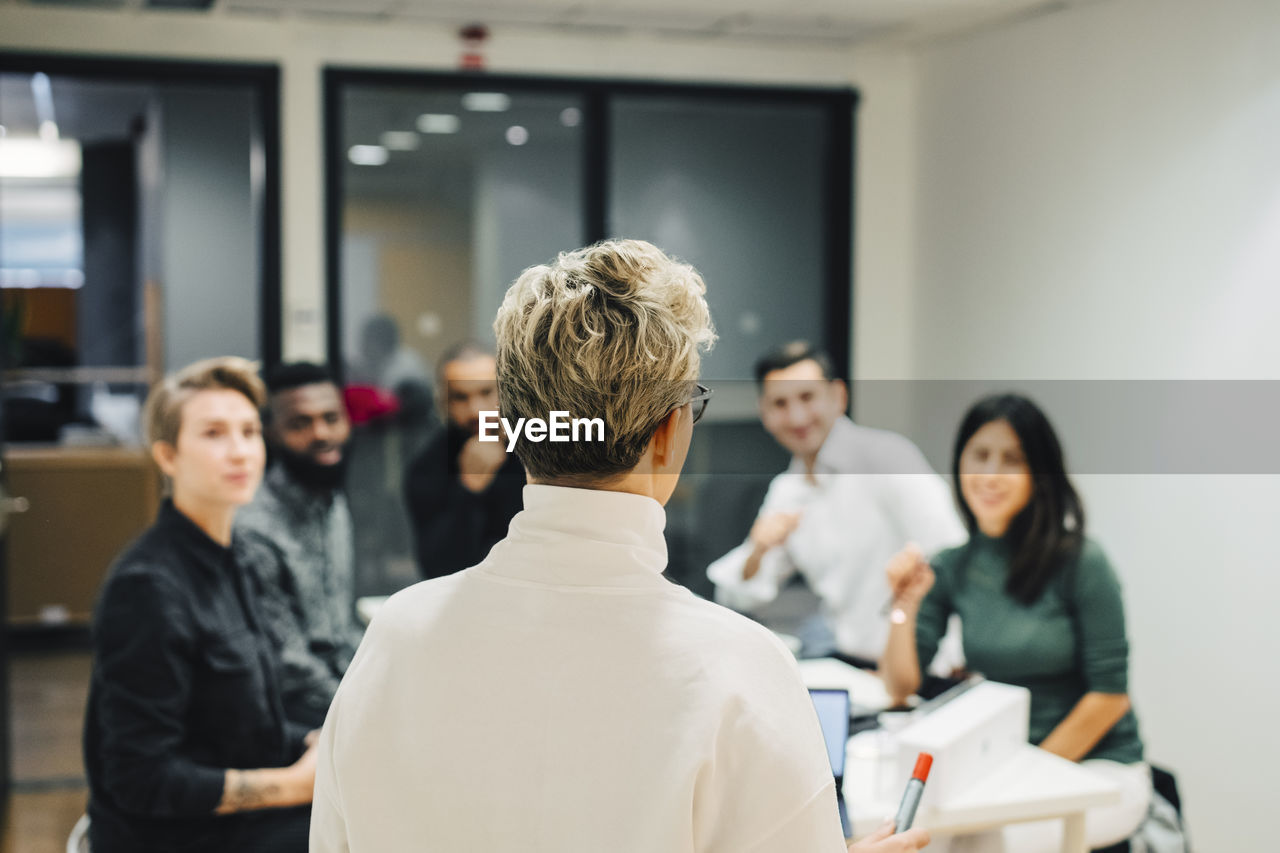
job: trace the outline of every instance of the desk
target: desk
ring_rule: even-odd
[[[1029,745],[986,775],[960,799],[919,814],[915,825],[926,827],[935,835],[953,835],[990,830],[1010,823],[1055,819],[1064,820],[1063,853],[1086,853],[1084,810],[1119,802],[1119,788],[1077,764]],[[887,800],[877,789],[877,780],[883,777],[885,761],[892,764],[893,755],[875,759],[852,753],[846,762],[844,790],[855,837],[868,835],[896,810],[901,791],[885,792],[893,799]]]
[[[5,618],[10,625],[33,626],[68,623],[88,625],[107,568],[124,548],[154,521],[160,498],[160,478],[149,456],[142,449],[11,445],[4,450],[10,493],[29,498],[30,511],[11,517],[8,544],[8,604]]]
[[[810,688],[830,688],[848,690],[855,715],[880,713],[892,704],[883,682],[876,673],[862,670],[832,658],[798,660],[798,666],[805,685]]]

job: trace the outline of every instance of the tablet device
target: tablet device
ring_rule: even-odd
[[[850,698],[847,690],[810,688],[809,692],[817,713],[835,782],[841,826],[846,840],[852,836],[852,832],[843,793],[843,778],[847,744],[850,730]]]

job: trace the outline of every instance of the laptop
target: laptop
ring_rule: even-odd
[[[840,821],[846,839],[853,837],[843,793],[843,778],[847,744],[850,731],[850,699],[848,690],[811,688],[809,692],[818,716],[835,782]]]

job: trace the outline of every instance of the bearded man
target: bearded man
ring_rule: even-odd
[[[237,515],[236,526],[255,546],[254,570],[263,616],[283,658],[282,687],[285,717],[316,728],[322,724],[330,702],[363,634],[354,612],[354,552],[351,514],[342,489],[351,427],[339,388],[325,368],[307,362],[279,365],[264,378],[270,396],[262,421],[273,461],[254,500]]]

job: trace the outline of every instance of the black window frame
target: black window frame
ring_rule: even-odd
[[[351,85],[469,91],[480,85],[486,89],[571,95],[581,98],[583,117],[583,243],[588,244],[608,236],[610,99],[615,96],[677,96],[742,101],[816,105],[823,110],[827,125],[823,164],[823,266],[824,342],[839,370],[852,369],[853,276],[856,122],[860,93],[853,87],[811,87],[722,84],[411,70],[392,70],[330,65],[323,69],[324,184],[323,188],[326,298],[326,344],[330,368],[341,377],[344,363],[341,330],[342,210],[345,201],[342,90]]]
[[[257,119],[262,133],[264,164],[261,233],[259,237],[260,256],[257,336],[261,361],[267,368],[280,362],[283,350],[282,339],[283,326],[281,163],[281,72],[278,63],[152,59],[93,54],[73,54],[0,51],[0,73],[29,73],[44,72],[52,76],[80,76],[115,82],[159,85],[177,83],[204,85],[249,84],[257,95]],[[167,365],[168,370],[181,365]]]

